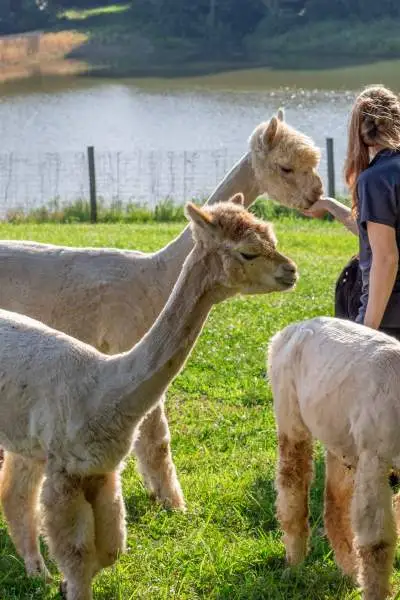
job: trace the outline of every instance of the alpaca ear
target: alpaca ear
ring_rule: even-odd
[[[244,196],[242,192],[239,192],[230,198],[230,202],[231,202],[237,205],[244,206],[245,200]]]
[[[263,146],[267,148],[271,148],[277,133],[279,125],[279,121],[276,117],[272,117],[265,131],[262,135],[262,140]]]
[[[285,116],[284,109],[283,107],[280,107],[277,112],[277,119],[282,122],[285,120]]]
[[[191,202],[187,202],[185,206],[185,214],[188,219],[197,225],[205,229],[214,228],[211,217],[208,213]]]

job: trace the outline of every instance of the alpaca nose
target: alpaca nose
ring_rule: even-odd
[[[294,262],[290,261],[291,262],[286,262],[279,265],[278,269],[277,269],[275,277],[280,281],[284,283],[289,285],[293,285],[297,281],[298,277],[297,267]]]
[[[297,272],[297,268],[295,264],[291,262],[292,263],[286,263],[282,265],[282,269],[285,273],[289,274],[293,274]]]

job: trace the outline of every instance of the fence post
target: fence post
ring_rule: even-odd
[[[334,198],[335,196],[335,180],[334,157],[334,142],[333,138],[326,138],[327,160],[328,187],[328,196]]]
[[[90,219],[92,223],[97,223],[97,209],[96,186],[95,161],[94,156],[94,147],[90,145],[87,149],[88,159],[89,180],[90,194]]]

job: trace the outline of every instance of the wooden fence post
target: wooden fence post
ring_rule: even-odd
[[[335,179],[334,156],[334,142],[333,138],[326,138],[327,160],[328,187],[328,196],[334,198],[335,196]]]
[[[90,145],[87,149],[88,159],[89,180],[90,194],[90,219],[92,223],[97,223],[97,209],[96,186],[95,159],[94,156],[94,147]]]

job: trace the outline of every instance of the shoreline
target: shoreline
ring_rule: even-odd
[[[101,80],[113,82],[126,80],[135,82],[138,86],[150,89],[165,85],[174,89],[181,89],[189,87],[249,92],[262,90],[301,89],[313,91],[326,91],[351,92],[371,83],[380,83],[400,92],[400,58],[381,61],[372,61],[367,64],[319,69],[278,69],[258,63],[232,63],[228,62],[210,63],[198,62],[188,63],[179,68],[172,66],[133,67],[129,69],[110,66],[91,65],[83,59],[57,58],[53,60],[37,61],[9,66],[0,65],[0,83],[6,89],[19,82],[26,82],[36,80],[46,81],[76,78],[95,82]]]

